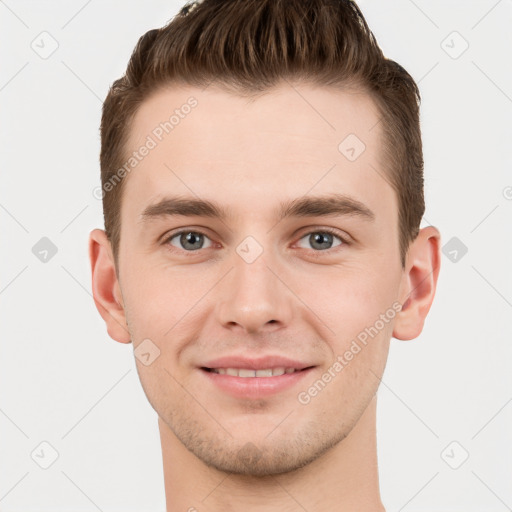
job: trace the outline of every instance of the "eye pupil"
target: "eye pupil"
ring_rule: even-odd
[[[187,249],[196,250],[201,248],[201,246],[198,247],[194,246],[198,242],[196,241],[201,240],[202,235],[198,233],[190,232],[186,233],[183,233],[180,238],[180,242],[183,247]]]
[[[331,234],[322,232],[318,232],[311,235],[310,236],[310,242],[313,248],[317,242],[322,247],[315,247],[321,250],[323,250],[328,249],[330,244],[332,244],[332,238],[333,238]],[[328,246],[326,247],[323,245],[327,244]]]

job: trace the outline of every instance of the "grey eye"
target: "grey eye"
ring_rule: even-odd
[[[307,239],[307,241],[313,249],[318,250],[326,250],[339,245],[343,242],[341,238],[331,233],[323,231],[316,231],[305,235],[301,240]],[[340,240],[338,244],[333,245],[334,239]],[[310,248],[306,247],[300,246],[304,248]]]
[[[183,231],[173,235],[169,239],[169,243],[175,247],[189,251],[193,251],[211,246],[211,242],[208,237],[201,233],[193,231]],[[204,246],[205,240],[209,245]],[[177,239],[177,243],[173,242]]]

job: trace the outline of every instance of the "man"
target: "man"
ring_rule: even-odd
[[[101,127],[101,166],[105,230],[95,229],[89,237],[93,295],[112,339],[133,345],[140,382],[158,416],[168,511],[383,511],[379,492],[376,447],[376,394],[386,363],[391,336],[405,341],[419,336],[434,297],[440,262],[440,233],[433,226],[418,229],[424,211],[422,146],[419,122],[419,91],[405,69],[384,57],[355,2],[347,0],[206,0],[185,6],[166,27],[145,33],[134,50],[125,75],[114,83],[105,101]]]

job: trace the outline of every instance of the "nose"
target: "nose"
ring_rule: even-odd
[[[293,311],[293,294],[287,286],[285,276],[279,275],[278,267],[274,260],[265,256],[265,252],[256,259],[250,263],[234,251],[232,262],[232,269],[218,288],[217,318],[221,326],[231,330],[253,334],[273,332],[290,325]]]

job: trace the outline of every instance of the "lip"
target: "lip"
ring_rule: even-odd
[[[200,368],[200,372],[213,384],[217,386],[222,391],[236,398],[251,399],[261,399],[289,389],[296,385],[301,381],[315,369],[315,367],[311,367],[289,374],[271,377],[240,377],[210,372],[203,368]]]
[[[284,357],[276,355],[267,355],[269,356],[251,358],[239,356],[228,356],[216,359],[205,363],[200,367],[211,368],[227,368],[248,369],[257,370],[281,367],[288,368],[294,368],[298,370],[302,370],[315,365],[294,360]],[[275,379],[279,377],[271,377]]]

